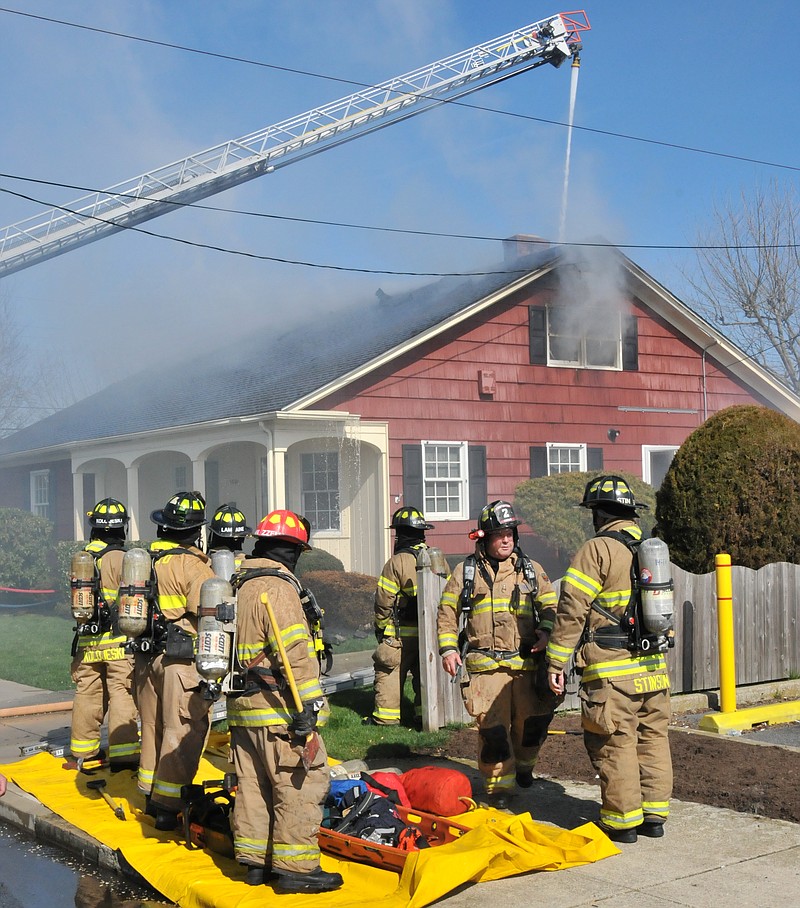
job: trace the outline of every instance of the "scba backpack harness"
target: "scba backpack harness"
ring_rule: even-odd
[[[202,553],[179,546],[153,552],[146,552],[150,562],[148,578],[139,577],[137,581],[119,587],[120,613],[119,625],[129,638],[125,646],[129,652],[146,654],[152,657],[163,654],[176,658],[190,660],[195,658],[195,637],[165,618],[159,604],[158,578],[155,567],[158,561],[166,556],[187,555],[204,560]],[[122,614],[122,604],[128,596],[133,599],[145,598],[147,605],[146,618],[132,621],[130,627],[126,627],[126,620]],[[140,549],[127,552],[126,557],[134,552],[144,552]]]
[[[114,615],[110,605],[102,594],[99,560],[110,551],[124,551],[124,545],[111,543],[100,550],[83,549],[73,555],[70,572],[71,607],[76,623],[71,649],[72,658],[77,654],[79,638],[83,636],[97,636],[115,628]]]
[[[312,591],[302,586],[294,575],[286,571],[270,568],[242,568],[235,573],[231,579],[231,587],[236,593],[246,581],[260,577],[276,577],[290,584],[296,592],[299,598],[310,630],[315,653],[320,664],[321,674],[326,675],[332,667],[333,660],[331,644],[324,638],[324,611],[318,604]],[[254,664],[250,662],[251,670],[255,668]]]
[[[483,560],[479,560],[472,554],[466,557],[463,567],[463,584],[459,599],[459,613],[460,617],[458,641],[459,647],[459,655],[463,664],[467,654],[471,649],[488,655],[495,659],[504,659],[517,655],[517,653],[481,649],[470,647],[467,631],[467,627],[472,607],[476,570],[479,570],[490,591],[493,585]],[[516,576],[521,573],[529,588],[526,595],[530,595],[534,625],[538,627],[541,618],[535,604],[538,593],[538,583],[533,561],[517,547],[514,550],[518,557]],[[516,582],[511,596],[510,609],[513,613],[519,610],[520,598],[520,585]],[[518,654],[523,658],[530,658],[530,641],[523,641]]]
[[[674,586],[669,570],[669,551],[665,542],[655,538],[640,540],[623,531],[609,531],[597,533],[596,538],[610,538],[622,543],[631,551],[631,596],[621,618],[594,601],[590,607],[611,621],[612,625],[591,631],[585,627],[581,643],[592,642],[603,648],[626,649],[635,654],[662,653],[674,646],[673,619]]]

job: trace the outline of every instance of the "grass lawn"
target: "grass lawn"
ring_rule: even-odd
[[[410,756],[416,747],[428,747],[443,746],[449,738],[450,730],[446,729],[431,733],[417,732],[410,726],[413,713],[411,687],[408,683],[402,706],[403,720],[407,725],[393,726],[362,726],[363,719],[371,713],[373,705],[373,692],[371,688],[353,689],[329,696],[331,708],[331,719],[321,732],[330,756],[343,761],[354,759],[366,760],[372,765],[390,765],[393,758]]]
[[[74,623],[72,619],[51,614],[13,613],[0,615],[0,675],[2,679],[52,691],[68,690],[74,688],[70,677],[71,649]]]

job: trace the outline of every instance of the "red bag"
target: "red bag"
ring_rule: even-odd
[[[371,773],[361,772],[361,779],[367,786],[369,790],[385,797],[389,797],[393,802],[405,807],[410,807],[411,803],[399,774],[390,772],[377,771]]]
[[[468,777],[460,771],[442,767],[426,766],[407,771],[400,776],[403,785],[413,808],[442,816],[453,816],[466,812],[473,805],[471,784]]]

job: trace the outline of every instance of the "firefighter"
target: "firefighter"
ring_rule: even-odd
[[[83,549],[93,555],[98,581],[96,613],[89,622],[79,624],[74,643],[71,676],[75,686],[70,741],[71,755],[78,762],[105,757],[101,750],[101,728],[104,717],[108,714],[108,757],[111,771],[134,769],[138,766],[140,749],[136,707],[133,692],[134,658],[123,648],[126,639],[113,624],[129,515],[123,503],[113,498],[105,498],[97,503],[87,514],[90,526],[90,540]]]
[[[244,694],[228,697],[227,714],[238,786],[233,821],[235,857],[247,868],[246,879],[251,886],[266,882],[281,892],[327,892],[342,886],[342,876],[321,870],[317,837],[329,784],[326,749],[315,729],[327,720],[329,710],[320,685],[320,667],[315,652],[310,624],[299,595],[301,588],[293,573],[300,554],[309,550],[310,522],[290,511],[280,510],[269,513],[257,526],[255,547],[231,583],[237,590],[237,659],[246,672]],[[319,747],[306,769],[302,760],[302,751],[312,742]],[[296,711],[292,683],[303,704],[302,712]],[[275,640],[279,637],[283,643],[288,671]],[[270,621],[268,603],[276,624]]]
[[[214,576],[207,556],[199,549],[200,537],[205,521],[205,502],[199,493],[182,492],[171,497],[163,509],[152,511],[151,519],[157,526],[157,539],[149,546],[157,588],[157,597],[154,603],[154,644],[149,652],[136,652],[136,689],[142,727],[142,750],[138,781],[139,789],[146,794],[146,812],[155,817],[156,829],[168,830],[176,828],[181,805],[181,787],[193,782],[210,726],[209,711],[213,701],[203,698],[195,663],[199,594],[203,581]]]
[[[253,531],[247,524],[246,516],[232,503],[221,504],[214,514],[209,524],[208,552],[212,555],[215,551],[228,550],[234,553],[236,568],[240,567],[245,556],[242,550],[244,541]]]
[[[632,598],[632,554],[626,543],[602,534],[616,531],[641,541],[637,511],[648,506],[638,503],[626,482],[618,476],[604,475],[587,482],[581,506],[591,510],[595,534],[577,552],[562,582],[555,623],[546,652],[550,687],[557,695],[564,691],[565,668],[575,649],[575,666],[581,678],[582,721],[585,747],[601,782],[600,826],[613,841],[632,844],[639,836],[662,837],[672,789],[672,769],[668,738],[670,714],[669,678],[664,654],[629,651],[629,635],[618,622]],[[597,606],[615,617],[609,619]]]
[[[461,687],[467,712],[477,720],[480,742],[478,764],[485,781],[488,804],[500,808],[507,806],[515,785],[527,789],[533,784],[533,769],[557,705],[562,701],[547,688],[543,656],[555,612],[556,594],[542,566],[528,558],[519,548],[518,527],[520,523],[508,501],[496,500],[484,507],[470,538],[476,541],[474,554],[458,565],[444,587],[438,611],[438,643],[444,671],[454,678],[464,671]]]
[[[433,527],[416,507],[404,506],[394,512],[390,528],[396,531],[393,555],[383,567],[374,598],[375,632],[378,645],[373,654],[375,673],[373,714],[365,720],[365,724],[382,725],[396,725],[400,723],[402,694],[406,678],[411,673],[414,696],[415,726],[421,729],[421,711],[418,614],[417,601],[417,553],[426,547],[425,532]]]

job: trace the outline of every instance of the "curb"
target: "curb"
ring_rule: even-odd
[[[0,800],[0,820],[12,826],[31,837],[38,843],[54,846],[70,853],[87,863],[124,876],[137,883],[151,888],[147,881],[121,861],[117,852],[69,824],[34,798],[9,781],[6,793]]]

